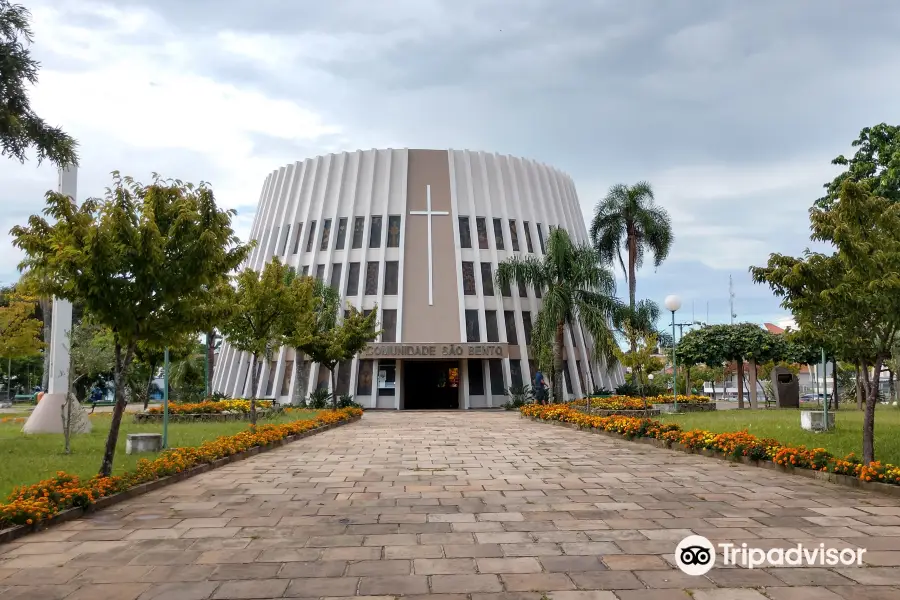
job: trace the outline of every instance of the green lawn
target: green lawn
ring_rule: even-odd
[[[18,485],[34,483],[52,476],[60,470],[83,477],[93,476],[99,469],[111,419],[110,413],[92,415],[93,431],[89,434],[72,436],[72,452],[69,456],[63,453],[64,442],[62,435],[51,434],[27,435],[21,433],[22,423],[0,423],[0,503]],[[246,428],[248,422],[232,421],[233,422],[170,423],[168,437],[169,447],[197,446],[205,441],[236,433]],[[115,474],[132,469],[139,458],[154,458],[153,454],[125,455],[126,433],[151,432],[161,432],[161,424],[134,424],[132,414],[126,414],[122,421],[115,458]],[[314,417],[318,411],[297,411],[260,422],[261,424],[286,422]]]
[[[861,457],[863,412],[847,407],[836,412],[834,430],[827,433],[811,433],[800,428],[800,412],[795,409],[723,410],[711,412],[659,416],[659,420],[676,422],[686,429],[703,429],[715,432],[728,432],[746,430],[757,437],[775,439],[785,444],[806,446],[810,448],[821,447],[840,457],[852,452]],[[888,406],[879,406],[875,417],[875,448],[876,460],[900,466],[900,408]]]

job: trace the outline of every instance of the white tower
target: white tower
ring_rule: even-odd
[[[72,327],[72,304],[66,300],[54,298],[52,305],[51,339],[46,351],[50,352],[50,370],[48,390],[43,396],[23,427],[24,433],[63,433],[62,409],[69,391],[68,387],[70,366],[69,337]],[[77,166],[59,170],[58,191],[77,201]],[[90,431],[91,426],[89,419],[80,419],[79,431]],[[78,412],[81,407],[74,407]]]

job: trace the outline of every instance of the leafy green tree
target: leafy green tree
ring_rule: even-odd
[[[808,328],[829,332],[836,354],[860,364],[865,390],[865,412],[863,430],[863,459],[866,464],[875,460],[874,433],[875,408],[878,399],[880,374],[884,361],[891,358],[900,327],[900,249],[900,203],[870,193],[866,185],[847,180],[842,183],[839,200],[827,208],[814,207],[810,212],[812,240],[830,243],[836,250],[830,254],[808,252],[799,258],[772,253],[766,267],[754,267],[750,270],[755,282],[768,284],[775,294],[782,298],[782,306],[791,311],[801,331]]]
[[[88,427],[82,428],[87,417],[81,411],[80,406],[76,406],[82,398],[77,397],[76,389],[83,388],[82,381],[89,382],[114,369],[114,351],[113,336],[108,327],[98,324],[88,316],[74,323],[68,337],[70,361],[68,377],[68,393],[63,409],[64,452],[68,455],[71,451],[70,441],[72,432],[88,432]]]
[[[126,407],[125,378],[134,358],[137,344],[142,341],[158,346],[205,325],[218,314],[220,299],[216,295],[218,287],[245,258],[250,247],[240,244],[231,227],[233,212],[218,209],[212,189],[203,183],[198,186],[154,176],[152,183],[146,186],[114,172],[113,185],[102,199],[88,199],[79,206],[72,198],[53,191],[47,193],[46,219],[34,214],[25,226],[16,226],[11,231],[14,245],[24,250],[26,257],[20,266],[39,273],[42,294],[80,302],[95,321],[113,331],[115,360],[114,371],[116,402],[100,470],[101,475],[111,474],[121,420]]]
[[[256,426],[256,365],[261,358],[270,359],[273,351],[284,344],[286,324],[292,314],[294,299],[292,294],[289,268],[276,258],[266,264],[261,273],[248,268],[242,271],[237,277],[237,285],[229,302],[236,308],[230,319],[225,322],[221,329],[229,344],[237,350],[248,353],[252,359],[249,370],[250,384],[250,411],[251,425]]]
[[[614,363],[616,342],[613,328],[622,306],[615,296],[615,279],[611,272],[600,264],[596,250],[586,244],[575,244],[564,229],[557,228],[548,236],[546,253],[542,259],[531,256],[509,258],[499,264],[496,276],[497,283],[503,289],[515,281],[542,290],[543,300],[539,316],[548,325],[539,331],[552,330],[554,373],[562,373],[565,325],[573,325],[576,319],[593,338],[596,352],[607,360],[606,364],[611,367]],[[562,377],[552,377],[554,398],[564,398]]]
[[[826,209],[832,206],[839,200],[844,182],[849,181],[865,184],[872,194],[894,202],[900,201],[900,126],[883,123],[861,130],[858,138],[851,145],[858,149],[851,159],[841,155],[832,160],[832,164],[846,166],[846,170],[825,185],[826,195],[815,202],[817,207]]]
[[[642,331],[633,331],[630,325],[625,325],[625,332],[629,339],[637,339],[636,350],[624,351],[617,347],[615,353],[617,358],[622,365],[630,369],[640,382],[640,388],[643,401],[646,409],[645,382],[645,376],[653,371],[661,361],[654,354],[658,341],[654,332],[649,334]]]
[[[338,409],[338,396],[336,392],[336,367],[342,362],[352,359],[379,335],[377,316],[377,305],[367,316],[349,304],[348,311],[341,321],[328,328],[314,331],[306,343],[300,345],[299,349],[313,361],[328,369],[330,375],[333,409]]]
[[[59,166],[77,165],[77,144],[74,139],[58,128],[49,125],[35,113],[31,107],[26,88],[37,83],[39,63],[31,57],[29,47],[34,39],[30,24],[30,13],[24,6],[12,3],[8,0],[0,0],[0,154],[12,156],[23,163],[28,149],[34,146],[39,163],[47,158]]]
[[[284,333],[286,345],[295,350],[293,386],[291,392],[291,404],[299,404],[298,391],[306,385],[301,382],[302,364],[310,358],[304,354],[304,349],[315,337],[324,335],[337,325],[340,305],[340,294],[332,287],[317,279],[306,276],[297,276],[292,270],[288,276],[292,286],[292,303],[291,316],[287,319]]]
[[[137,344],[135,350],[135,360],[127,377],[128,385],[133,397],[142,402],[145,411],[148,408],[154,380],[165,361],[165,351],[168,346],[170,366],[177,365],[195,352],[196,338],[192,333],[185,333],[169,340],[167,344],[161,347],[149,342],[142,341]]]

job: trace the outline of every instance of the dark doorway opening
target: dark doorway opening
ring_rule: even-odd
[[[460,388],[459,361],[404,361],[403,368],[404,392],[404,409],[420,410],[425,409],[442,410],[459,408],[459,394]]]

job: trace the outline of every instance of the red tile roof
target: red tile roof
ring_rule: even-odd
[[[764,327],[771,333],[776,334],[783,334],[785,330],[777,325],[770,323],[764,323]]]

